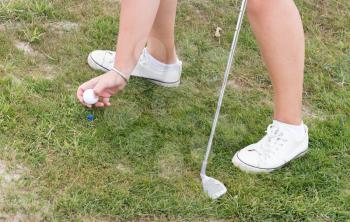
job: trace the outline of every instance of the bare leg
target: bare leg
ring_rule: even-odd
[[[176,53],[174,39],[174,32],[175,20],[176,12],[177,0],[161,0],[159,8],[153,26],[148,39],[147,48],[150,54],[158,60],[164,63],[168,64],[175,63],[177,58]]]
[[[303,76],[304,70],[304,36],[302,24],[297,8],[292,0],[248,0],[248,14],[249,20],[261,49],[264,60],[267,66],[274,89],[274,103],[275,101],[274,119],[290,124],[301,124],[302,119],[301,115],[302,105]]]
[[[121,70],[126,73],[131,73],[136,64],[141,53],[145,45],[155,19],[157,14],[158,9],[160,4],[160,0],[121,0],[121,6],[120,25],[119,32],[118,41],[116,49],[116,58],[118,58],[115,62],[115,66]]]

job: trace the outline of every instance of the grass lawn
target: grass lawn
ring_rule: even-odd
[[[240,2],[219,0],[209,1],[185,0],[179,1],[176,34],[178,52],[184,63],[182,86],[173,89],[163,88],[141,79],[133,78],[124,93],[113,98],[111,108],[100,110],[87,110],[76,101],[75,93],[79,84],[98,74],[90,69],[86,62],[87,54],[93,49],[113,49],[118,31],[119,3],[115,0],[3,0],[0,4],[0,221],[242,221],[350,221],[350,4],[348,0],[325,1],[311,0],[296,0],[303,18],[307,40],[304,103],[304,119],[310,130],[310,153],[277,172],[267,175],[248,175],[233,167],[231,159],[235,152],[245,146],[260,139],[272,116],[272,88],[249,25],[246,20],[240,37],[238,52],[226,95],[211,157],[208,173],[226,184],[229,192],[217,201],[210,200],[202,193],[199,171],[204,154]],[[214,37],[216,26],[224,30],[220,38]],[[94,123],[86,120],[88,113],[96,116]]]

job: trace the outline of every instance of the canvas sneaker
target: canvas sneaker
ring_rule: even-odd
[[[132,71],[131,76],[141,77],[147,79],[156,84],[167,87],[175,87],[179,86],[180,82],[181,75],[182,69],[182,63],[179,59],[175,64],[165,65],[167,64],[155,64],[154,57],[151,58],[146,49],[144,49],[134,70]],[[89,54],[88,59],[88,64],[92,69],[101,71],[105,72],[109,71],[113,68],[115,59],[115,52],[106,50],[95,50]]]
[[[242,149],[235,154],[232,160],[233,164],[237,167],[246,172],[257,173],[268,173],[273,171],[282,167],[289,162],[295,159],[304,155],[308,150],[308,129],[306,125],[303,125],[305,132],[304,136],[302,138],[298,138],[290,129],[278,126],[277,124],[270,124],[267,129],[266,134],[259,142],[250,145]]]

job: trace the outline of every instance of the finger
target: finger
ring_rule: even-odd
[[[89,108],[92,108],[92,106],[88,104],[85,103],[83,97],[84,90],[80,87],[79,87],[77,91],[77,96],[80,102],[80,103]]]
[[[106,105],[102,102],[97,102],[95,105],[95,107],[100,107],[98,108],[103,107]]]
[[[98,80],[98,77],[97,77],[95,78],[94,78],[86,82],[79,86],[78,90],[77,91],[77,97],[82,104],[86,105],[88,104],[85,104],[83,98],[83,94],[85,90],[93,88],[94,84],[95,86]],[[91,108],[91,106],[87,106],[90,108]]]
[[[83,97],[83,93],[84,91],[80,86],[77,91],[76,95],[79,101],[83,104],[84,104]]]
[[[98,83],[99,77],[94,77],[96,78],[91,79],[88,81],[82,84],[82,85],[79,87],[83,89],[84,92],[85,90],[94,88],[94,86]]]
[[[105,106],[110,106],[111,105],[109,101],[110,101],[110,99],[108,96],[107,98],[103,98],[103,102]]]
[[[111,97],[114,93],[109,91],[109,89],[105,89],[102,93],[100,93],[99,97],[103,98],[107,98]]]

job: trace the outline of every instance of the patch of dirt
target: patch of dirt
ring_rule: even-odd
[[[41,64],[38,66],[38,70],[40,73],[39,77],[44,77],[45,79],[52,80],[57,76],[57,73],[54,67],[50,65],[46,64]]]
[[[16,40],[14,43],[14,45],[18,50],[22,51],[26,54],[32,56],[41,56],[41,54],[33,49],[30,44],[31,43]]]
[[[133,171],[131,169],[124,164],[120,163],[118,163],[116,167],[117,170],[123,173],[130,173]]]
[[[25,172],[27,170],[22,166],[17,165],[14,169],[10,170],[9,170],[7,165],[5,162],[5,161],[0,160],[0,190],[1,188],[0,192],[6,188],[12,183],[10,182],[15,182],[19,180]]]
[[[26,169],[22,166],[16,166],[12,169],[8,168],[8,164],[6,161],[0,160],[0,222],[5,221],[27,221],[24,218],[21,214],[11,215],[6,214],[1,210],[4,205],[6,205],[6,203],[5,196],[10,192],[17,192],[16,188],[14,188],[24,173]]]
[[[52,32],[59,33],[57,34],[62,34],[68,32],[74,32],[79,30],[80,29],[80,25],[77,23],[72,22],[68,21],[63,21],[59,22],[51,23],[47,24],[47,29]]]
[[[159,176],[166,179],[183,177],[184,171],[184,165],[182,156],[178,153],[173,151],[173,152],[166,153],[162,154],[159,158],[158,164],[159,170]]]
[[[208,17],[207,17],[206,13],[199,9],[195,9],[195,11],[197,15],[200,19],[202,21],[208,22],[206,21],[208,21]]]
[[[24,26],[23,24],[19,22],[7,21],[5,22],[0,24],[0,31],[16,30],[22,29]],[[0,1],[1,3],[1,0]]]
[[[29,222],[42,221],[41,217],[37,216],[33,216],[29,217],[21,213],[17,213],[19,214],[12,215],[8,215],[4,216],[0,214],[0,222]]]
[[[195,161],[200,163],[202,160],[204,156],[204,152],[206,152],[202,150],[204,149],[197,148],[196,149],[192,149],[191,152],[191,159]]]
[[[0,24],[0,32],[2,32],[6,31],[6,26],[4,24]]]
[[[227,86],[237,90],[245,90],[249,89],[247,84],[244,80],[235,78],[236,79],[230,80],[227,82]]]
[[[44,215],[49,215],[50,209],[50,204],[48,203],[41,204],[39,200],[37,193],[25,184],[22,179],[25,175],[28,176],[29,170],[25,167],[19,164],[15,165],[3,160],[0,160],[0,222],[18,222],[41,221],[43,220]]]
[[[34,57],[38,57],[42,60],[41,61],[37,63],[36,67],[33,70],[29,71],[33,76],[37,76],[37,73],[39,77],[43,77],[46,79],[52,80],[53,79],[57,76],[57,72],[56,68],[51,65],[44,63],[46,60],[44,54],[34,50],[28,42],[18,41],[18,40],[14,42],[15,47],[20,50],[24,52],[27,55]]]
[[[118,13],[120,5],[120,0],[104,0],[101,5],[103,5],[103,13],[106,15],[116,15]]]
[[[22,84],[22,79],[19,78],[15,75],[11,75],[12,81],[13,83],[18,85]]]
[[[303,116],[304,117],[310,119],[316,118],[319,119],[323,119],[323,118],[319,116],[319,115],[312,111],[313,110],[309,107],[311,106],[305,105],[304,104],[302,108]]]

